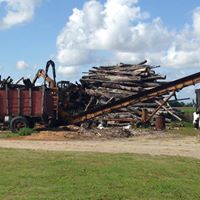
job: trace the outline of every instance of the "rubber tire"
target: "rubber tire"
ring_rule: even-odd
[[[29,128],[34,128],[36,123],[35,122],[33,119],[29,118],[27,119],[28,121]]]
[[[21,116],[18,116],[13,118],[12,119],[10,122],[10,127],[11,131],[15,133],[19,131],[20,130],[17,126],[18,123],[20,123],[24,126],[20,128],[29,128],[29,122],[26,118]]]

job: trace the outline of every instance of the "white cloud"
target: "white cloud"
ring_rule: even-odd
[[[29,65],[25,62],[25,61],[21,60],[16,63],[16,67],[18,70],[22,70],[27,69]]]
[[[200,39],[200,7],[196,8],[196,9],[193,14],[193,25],[194,31],[198,38]]]
[[[186,25],[182,30],[178,31],[170,30],[164,23],[161,18],[151,19],[149,12],[143,12],[139,6],[139,1],[135,0],[108,0],[103,4],[96,0],[90,0],[85,3],[82,9],[73,8],[73,13],[69,18],[67,22],[57,39],[57,58],[63,69],[68,66],[71,68],[87,64],[101,63],[106,61],[107,63],[112,62],[130,62],[134,63],[146,59],[155,64],[160,64],[167,67],[179,68],[183,67],[196,67],[200,65],[200,7],[195,9],[192,16],[193,22],[191,25]],[[110,56],[105,56],[106,54]]]
[[[59,51],[58,58],[59,62],[64,65],[67,64],[67,66],[80,64],[84,64],[87,63],[88,53],[88,51],[84,49],[83,50],[79,49],[72,49],[74,48],[70,49],[66,48],[67,49],[62,49]]]
[[[71,66],[73,67],[67,66],[68,67],[63,66],[59,66],[57,70],[57,73],[63,76],[71,76],[77,73],[78,71],[78,67]]]
[[[3,5],[5,5],[5,9],[6,13],[4,17],[0,20],[0,29],[7,29],[19,24],[21,24],[29,21],[33,18],[36,6],[37,6],[40,1],[41,0],[0,0],[0,6]]]

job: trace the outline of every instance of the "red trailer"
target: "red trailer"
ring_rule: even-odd
[[[36,122],[43,122],[47,123],[51,120],[56,118],[58,110],[57,109],[57,91],[55,91],[46,87],[34,87],[30,88],[22,87],[17,87],[17,88],[6,86],[0,89],[0,122],[3,123],[7,122],[9,124],[11,131],[16,131],[23,127],[33,127]]]

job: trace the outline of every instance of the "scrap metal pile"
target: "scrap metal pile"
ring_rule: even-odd
[[[0,78],[0,88],[4,88],[7,84],[7,86],[13,86],[11,87],[18,86],[17,84],[13,84],[13,79],[9,76],[6,78],[2,79],[1,75]]]
[[[148,90],[166,83],[166,82],[160,80],[165,80],[167,76],[156,73],[154,69],[160,66],[153,66],[147,65],[147,61],[134,65],[121,63],[121,64],[113,66],[107,66],[93,67],[93,69],[89,70],[88,74],[82,77],[80,81],[87,94],[90,96],[90,100],[86,108],[86,110],[98,105],[102,105],[136,94]],[[107,115],[98,119],[110,122],[116,122],[114,124],[118,125],[121,123],[133,122],[138,119],[141,119],[142,111],[145,108],[150,115],[155,108],[159,106],[159,102],[163,101],[164,97],[160,96],[150,101],[138,104],[117,110]],[[169,105],[164,108],[158,111],[163,114],[170,119],[175,117],[178,118],[174,110]]]
[[[86,105],[88,104],[90,97],[86,94],[85,89],[82,85],[77,83],[75,84],[68,81],[61,81],[57,83],[59,90],[59,105],[61,109],[62,107],[62,111],[66,112],[66,114],[70,116],[85,111]]]

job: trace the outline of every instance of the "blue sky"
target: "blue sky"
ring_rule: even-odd
[[[197,0],[175,0],[177,1],[171,0],[159,0],[140,0],[141,6],[144,10],[146,10],[150,12],[152,17],[154,18],[160,16],[167,26],[176,29],[184,28],[183,27],[186,22],[191,24],[191,18],[193,10],[197,7],[200,6],[200,2]]]
[[[87,71],[89,67],[96,65],[124,62],[134,63],[145,59],[149,60],[150,64],[163,66],[157,71],[167,74],[169,80],[181,77],[199,71],[200,61],[200,43],[200,4],[198,0],[169,0],[165,1],[157,0],[102,0],[98,1],[70,0],[0,0],[0,63],[1,75],[6,76],[11,75],[16,79],[26,76],[33,77],[38,68],[43,68],[47,60],[51,58],[55,60],[58,72],[58,79],[62,79],[74,81],[79,80],[82,71]],[[187,89],[184,95],[191,95],[193,89]],[[9,15],[9,11],[13,12],[12,16]]]

